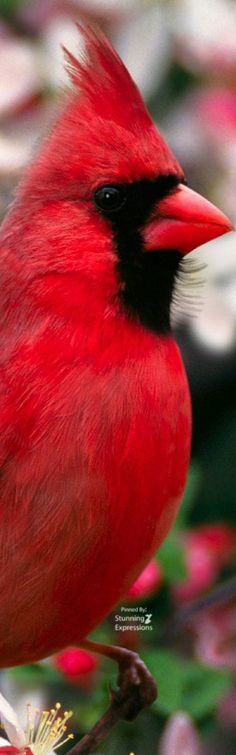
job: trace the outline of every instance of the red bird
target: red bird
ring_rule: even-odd
[[[170,306],[175,279],[183,256],[195,247],[232,229],[231,223],[219,210],[185,185],[183,171],[153,123],[137,89],[119,57],[101,34],[88,30],[83,32],[87,47],[87,57],[80,63],[67,53],[70,75],[74,85],[56,124],[21,183],[14,202],[1,228],[1,515],[0,666],[8,666],[36,661],[68,645],[79,644],[122,597],[168,532],[180,502],[188,469],[191,429],[191,417],[189,393],[182,360],[170,330]]]

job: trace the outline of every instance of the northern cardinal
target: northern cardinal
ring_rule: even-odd
[[[191,421],[189,393],[182,361],[170,329],[170,302],[182,257],[198,245],[232,230],[232,224],[217,208],[186,186],[183,171],[153,122],[132,79],[108,41],[99,33],[89,29],[82,31],[87,48],[85,58],[79,62],[67,52],[69,72],[74,85],[54,127],[24,177],[1,229],[1,515],[0,666],[9,666],[38,660],[68,645],[82,644],[90,630],[100,622],[128,589],[166,535],[175,516],[183,492],[189,460]]]

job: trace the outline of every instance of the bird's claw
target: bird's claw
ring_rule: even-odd
[[[144,663],[136,653],[128,651],[124,658],[119,661],[119,672],[117,681],[119,690],[115,690],[109,685],[110,701],[113,706],[120,709],[120,715],[124,720],[131,721],[136,718],[140,711],[153,703],[157,696],[157,687],[154,679]]]
[[[151,704],[156,699],[157,693],[157,688],[154,680],[143,661],[139,658],[138,654],[125,648],[105,646],[107,656],[116,660],[119,667],[119,671],[117,680],[118,688],[116,691],[109,683],[109,693],[110,703],[108,708],[103,715],[95,725],[90,733],[85,735],[81,741],[77,744],[70,751],[69,755],[87,755],[93,752],[117,722],[121,720],[132,721],[143,709]]]

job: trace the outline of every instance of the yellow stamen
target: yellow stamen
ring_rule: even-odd
[[[66,739],[62,740],[62,741],[58,746],[57,744],[57,749],[58,749],[68,741],[74,739],[74,734],[72,733],[68,735]]]
[[[73,739],[74,735],[70,733],[67,737],[63,737],[67,731],[67,723],[69,719],[73,714],[72,711],[66,711],[60,716],[58,715],[61,705],[58,701],[55,706],[48,711],[44,710],[41,713],[39,709],[33,709],[33,708],[30,702],[27,706],[27,720],[25,733],[26,737],[26,743],[31,749],[34,755],[50,755],[50,752],[65,744],[68,740]]]

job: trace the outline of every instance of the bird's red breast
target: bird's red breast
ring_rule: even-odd
[[[174,517],[183,491],[189,455],[190,431],[190,410],[187,384],[178,350],[171,337],[157,338],[136,325],[114,320],[111,328],[106,328],[106,352],[102,355],[104,332],[91,352],[83,346],[78,332],[55,334],[47,327],[39,340],[20,349],[12,363],[10,399],[16,408],[17,422],[14,427],[15,445],[14,453],[3,470],[2,489],[7,502],[2,533],[2,578],[0,628],[2,665],[11,665],[42,657],[61,647],[81,639],[95,626],[121,597],[166,534]],[[19,363],[24,365],[24,370],[19,371]],[[62,357],[66,346],[66,360]]]

